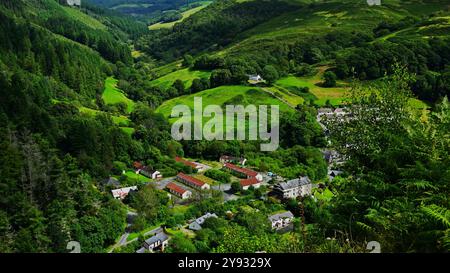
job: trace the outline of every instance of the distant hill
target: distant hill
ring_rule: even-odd
[[[144,17],[148,18],[157,16],[166,11],[171,11],[178,10],[187,9],[187,7],[196,3],[204,1],[205,0],[87,0],[94,4],[126,14],[140,17]]]
[[[433,101],[450,91],[446,86],[448,75],[446,68],[449,58],[446,45],[450,36],[450,1],[418,0],[410,1],[386,0],[379,6],[369,6],[366,1],[332,0],[328,1],[290,0],[249,0],[245,1],[223,0],[215,2],[169,29],[158,29],[140,39],[137,48],[160,60],[168,62],[182,58],[186,54],[197,56],[204,54],[225,60],[215,63],[222,64],[209,69],[234,69],[238,66],[247,73],[263,73],[264,65],[274,65],[281,75],[301,73],[305,73],[305,65],[327,65],[339,78],[344,79],[355,75],[361,79],[377,79],[390,72],[392,63],[396,61],[409,66],[411,72],[419,74],[420,83],[412,88],[423,99]],[[428,86],[426,91],[421,90],[424,86]]]

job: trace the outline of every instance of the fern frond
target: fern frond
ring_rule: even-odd
[[[450,210],[447,209],[433,204],[428,206],[423,206],[421,209],[430,217],[442,223],[445,227],[450,228]]]

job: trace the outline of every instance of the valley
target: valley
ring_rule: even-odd
[[[450,1],[416,0],[382,0],[381,6],[369,6],[366,1],[334,0],[224,0],[202,1],[154,0],[89,0],[76,7],[64,0],[4,0],[0,4],[0,184],[2,193],[0,215],[0,253],[66,253],[68,241],[78,242],[84,253],[366,253],[369,240],[379,242],[384,252],[449,252],[449,237],[450,96]],[[261,147],[274,139],[176,139],[172,130],[176,121],[185,120],[190,126],[200,119],[203,125],[217,117],[194,116],[194,98],[202,98],[202,109],[215,105],[222,110],[231,105],[279,107],[279,119],[268,123],[251,124],[250,113],[237,114],[236,121],[215,130],[238,134],[251,126],[268,127],[277,138],[277,149],[265,152]],[[176,106],[187,106],[191,116],[173,117],[172,112]]]

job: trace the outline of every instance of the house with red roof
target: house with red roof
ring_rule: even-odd
[[[248,178],[246,179],[254,178],[260,182],[263,180],[262,177],[262,175],[257,172],[246,168],[242,168],[230,163],[224,163],[224,164],[223,168],[229,171],[238,176]]]
[[[171,193],[176,196],[177,196],[182,199],[187,199],[191,197],[192,196],[192,192],[188,190],[183,187],[176,184],[172,182],[171,182],[167,184],[166,189]]]
[[[194,168],[192,169],[196,169],[198,170],[202,169],[202,166],[193,162],[187,160],[183,158],[177,156],[176,158],[175,156],[175,161],[178,162],[182,163],[187,166]]]
[[[186,185],[199,190],[208,190],[210,189],[210,185],[198,179],[191,176],[187,175],[183,173],[179,173],[176,178],[177,180]]]
[[[241,187],[243,190],[247,190],[251,187],[258,188],[261,186],[261,182],[256,179],[255,177],[253,177],[246,179],[242,179],[240,182]]]

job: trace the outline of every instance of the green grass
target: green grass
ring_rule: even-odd
[[[183,205],[175,205],[172,209],[171,207],[171,212],[174,214],[182,214],[186,213],[189,208],[189,206]]]
[[[105,89],[102,95],[102,97],[106,104],[115,104],[123,102],[127,105],[127,113],[131,113],[133,110],[134,106],[134,102],[130,99],[129,100],[121,90],[117,88],[117,84],[118,80],[117,80],[113,77],[108,77],[105,81]]]
[[[276,98],[263,91],[259,87],[243,86],[222,86],[204,91],[195,94],[182,96],[165,102],[159,107],[157,108],[156,112],[160,113],[167,117],[171,115],[172,108],[177,105],[181,104],[186,105],[192,109],[194,108],[194,97],[201,97],[203,109],[209,105],[217,105],[222,106],[225,104],[233,104],[227,102],[232,102],[237,105],[239,104],[246,105],[250,104],[259,105],[280,105],[280,111],[293,111],[290,107]],[[174,121],[174,118],[169,120]]]
[[[181,69],[167,74],[159,78],[152,81],[151,84],[163,88],[168,88],[178,79],[183,81],[185,85],[186,88],[188,88],[192,85],[192,81],[197,78],[209,78],[211,72],[207,71],[189,70],[191,69],[186,68],[185,69]]]
[[[281,79],[276,82],[275,86],[282,90],[285,89],[289,90],[296,87],[308,87],[310,92],[313,96],[315,103],[321,106],[325,104],[328,99],[333,105],[339,105],[345,103],[348,94],[347,93],[349,89],[347,83],[342,82],[338,82],[338,86],[330,88],[325,88],[318,85],[322,82],[321,77],[325,68],[321,68],[321,72],[317,73],[315,76],[309,77],[303,77],[289,76]]]
[[[116,125],[128,125],[130,121],[128,118],[128,117],[122,115],[118,116],[111,115],[111,117],[113,121]],[[96,115],[100,113],[106,113],[102,111],[96,110],[82,106],[78,108],[80,112],[85,113],[89,115]]]
[[[181,13],[182,17],[182,18],[176,21],[165,23],[157,23],[149,26],[149,30],[154,30],[166,28],[171,28],[177,23],[179,23],[188,18],[199,11],[206,7],[212,1],[205,1],[201,6],[190,9],[185,11]]]
[[[161,226],[162,223],[160,223],[146,228],[143,230],[139,232],[136,232],[130,233],[128,237],[127,236],[127,241],[130,241],[134,239],[139,237],[140,235],[144,236],[144,234],[148,232]]]
[[[142,175],[138,174],[137,174],[133,171],[126,171],[124,175],[129,179],[132,180],[139,182],[141,182],[145,183],[150,181],[151,179],[148,178]]]
[[[120,127],[124,132],[131,136],[135,131],[135,129],[130,127]]]
[[[239,34],[233,43],[229,46],[216,54],[224,56],[229,53],[239,54],[243,52],[253,52],[259,48],[264,48],[264,45],[275,44],[280,40],[284,41],[297,40],[302,37],[309,37],[332,32],[339,30],[352,31],[360,31],[365,32],[374,28],[381,20],[397,20],[409,15],[419,16],[427,15],[435,11],[444,10],[449,3],[445,1],[426,2],[426,4],[419,1],[382,0],[382,6],[377,6],[369,7],[364,0],[355,2],[350,0],[328,1],[314,1],[316,4],[308,6],[303,4],[314,2],[306,0],[284,0],[294,6],[289,11],[279,16],[274,17],[267,21]]]

